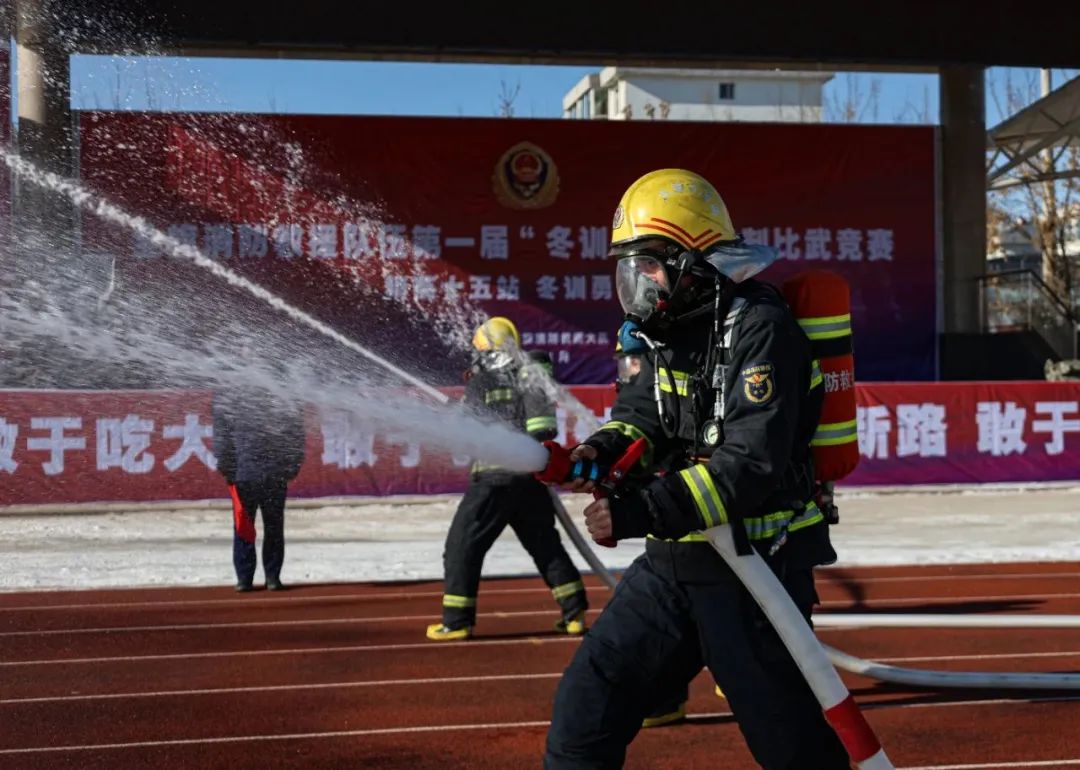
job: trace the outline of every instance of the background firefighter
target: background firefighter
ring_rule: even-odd
[[[562,618],[556,625],[556,631],[572,634],[584,634],[587,600],[581,577],[563,546],[555,527],[555,509],[548,490],[530,474],[515,474],[496,466],[474,463],[470,483],[450,525],[444,552],[444,586],[442,622],[428,626],[427,637],[436,641],[471,637],[476,618],[477,595],[484,556],[508,524],[525,547],[561,608]],[[493,420],[499,420],[524,431],[539,441],[552,440],[557,434],[555,407],[536,378],[551,376],[552,365],[547,353],[538,351],[522,356],[518,331],[510,320],[496,316],[480,326],[472,339],[476,354],[466,382],[464,401],[466,407]]]
[[[692,172],[670,169],[649,173],[627,189],[614,215],[612,248],[619,298],[631,325],[624,330],[649,348],[629,370],[640,369],[621,384],[610,420],[571,455],[608,465],[640,437],[649,441],[640,483],[586,508],[586,524],[593,539],[647,537],[646,553],[629,567],[612,599],[576,653],[559,686],[547,742],[546,768],[620,768],[628,745],[655,706],[684,698],[685,685],[705,664],[723,690],[756,761],[768,770],[849,768],[848,758],[795,664],[748,592],[699,532],[730,518],[740,550],[755,549],[766,559],[808,621],[816,597],[812,568],[835,560],[824,518],[815,503],[810,443],[820,415],[823,387],[807,338],[777,290],[751,278],[776,258],[772,249],[745,245],[736,234],[723,201],[710,183]],[[572,488],[588,492],[592,485],[579,478]]]

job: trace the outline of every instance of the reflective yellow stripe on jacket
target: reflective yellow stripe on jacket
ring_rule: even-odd
[[[514,391],[509,388],[501,388],[488,391],[485,395],[485,403],[489,404],[513,400],[514,396]]]
[[[849,313],[844,315],[803,318],[796,319],[811,341],[831,339],[847,336],[851,334],[851,318]]]
[[[811,378],[810,380],[809,391],[823,384],[824,380],[822,371],[820,367],[820,362],[815,358],[811,363]]]
[[[541,416],[529,418],[525,421],[525,427],[526,431],[531,433],[541,431],[557,429],[557,421],[555,416]]]
[[[679,472],[680,477],[688,488],[695,502],[704,529],[727,523],[728,519],[726,509],[715,486],[711,475],[705,465],[698,464]]]
[[[669,393],[674,392],[681,396],[687,396],[689,391],[688,386],[690,375],[688,372],[680,371],[670,371],[670,378],[669,371],[661,368],[660,373],[659,382],[661,390]]]
[[[703,529],[727,523],[730,519],[707,466],[700,463],[678,472],[693,497]],[[743,523],[750,541],[766,540],[773,538],[786,528],[788,532],[797,531],[823,521],[824,517],[814,502],[810,501],[801,511],[795,509],[776,511],[760,516],[743,517]],[[702,541],[707,539],[699,533],[690,533],[677,541],[688,542]]]
[[[759,517],[746,517],[743,520],[750,541],[761,541],[771,539],[780,533],[786,523],[788,532],[794,532],[824,521],[824,517],[814,502],[810,501],[802,512],[798,512],[794,510],[778,511]],[[692,532],[674,541],[677,542],[707,542],[707,538],[700,532]],[[654,539],[662,539],[650,534],[647,538]]]
[[[635,441],[642,438],[646,440],[647,448],[640,461],[642,466],[646,468],[651,467],[653,450],[653,445],[651,441],[642,431],[632,424],[619,421],[610,421],[599,427],[598,431],[613,431],[621,434]]]
[[[857,420],[835,423],[823,423],[819,424],[811,441],[811,446],[832,446],[856,442],[858,438],[857,431]]]

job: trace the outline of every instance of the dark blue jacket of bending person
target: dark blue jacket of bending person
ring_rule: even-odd
[[[299,405],[286,404],[265,391],[253,389],[239,389],[215,394],[212,407],[214,433],[214,449],[219,471],[230,484],[264,483],[272,480],[291,481],[298,473],[305,456],[305,436],[303,410]]]

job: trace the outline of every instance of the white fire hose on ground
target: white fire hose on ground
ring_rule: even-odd
[[[1017,615],[995,614],[970,615],[928,614],[865,614],[826,613],[814,615],[814,624],[823,628],[877,627],[882,628],[1080,628],[1080,615]]]
[[[966,672],[923,670],[898,667],[849,655],[826,645],[822,645],[829,658],[836,667],[867,678],[915,687],[934,688],[948,688],[1040,690],[1080,690],[1080,674],[1055,674],[992,672]]]
[[[917,687],[944,688],[1043,690],[1080,690],[1080,674],[1058,673],[940,671],[899,667],[877,661],[858,658],[826,645],[822,645],[834,665],[848,672],[880,681]],[[814,622],[817,628],[850,628],[857,627],[904,628],[1080,628],[1080,615],[1019,615],[989,614],[976,616],[931,614],[849,614],[829,613],[815,615]]]

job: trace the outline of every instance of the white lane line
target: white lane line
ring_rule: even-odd
[[[0,667],[37,666],[78,664],[123,663],[172,660],[212,659],[238,657],[303,655],[363,652],[403,651],[424,649],[431,650],[460,647],[475,648],[504,645],[534,645],[579,642],[582,637],[553,635],[545,637],[526,637],[510,639],[475,639],[464,641],[454,641],[320,647],[275,649],[267,650],[245,650],[214,652],[156,654],[127,656],[109,656],[85,658],[46,659],[12,661],[0,661]]]
[[[402,616],[350,617],[263,621],[251,621],[228,623],[179,624],[110,627],[56,629],[29,631],[1,632],[0,637],[5,638],[16,637],[147,632],[279,627],[303,626],[339,625],[398,622],[429,622],[437,616],[438,612],[421,615]],[[557,616],[557,609],[544,610],[477,613],[477,619],[529,617],[550,615]],[[599,614],[600,608],[586,611],[590,614]]]
[[[397,622],[416,622],[431,620],[431,613],[423,615],[360,617],[236,622],[230,623],[178,624],[31,630],[0,632],[0,638],[86,634],[200,630],[311,625],[355,624]],[[1018,601],[1075,598],[1080,598],[1080,593],[1039,594],[978,596],[919,597],[869,600],[862,602],[860,606],[883,605],[958,604],[971,602]],[[477,614],[481,618],[498,618],[531,617],[552,614],[555,610],[535,610],[531,611],[500,611]],[[821,607],[855,607],[850,600],[822,602]],[[600,609],[588,610],[593,614],[599,613]]]
[[[330,689],[338,688],[406,686],[416,684],[445,684],[465,682],[555,678],[561,673],[546,674],[517,674],[464,677],[419,678],[310,684],[276,685],[246,687],[90,694],[32,697],[0,699],[0,705],[11,704],[157,697],[278,691]],[[1065,657],[1080,657],[1080,650],[1056,652],[902,657],[883,657],[875,659],[885,663],[937,662]],[[522,643],[522,640],[478,640],[474,642],[456,642],[454,646],[465,645]],[[363,648],[331,648],[314,652],[333,652],[359,650],[372,650],[371,646]],[[281,652],[267,651],[261,654],[286,654],[312,652],[309,650],[290,650]],[[119,661],[143,660],[146,658],[110,658],[93,660]],[[434,649],[430,644],[405,645],[405,647]],[[174,655],[167,658],[186,658],[192,656]],[[557,641],[572,641],[572,638],[564,638]],[[225,653],[229,655],[246,653]]]
[[[863,709],[883,709],[896,708],[915,709],[977,705],[1030,704],[1041,704],[1065,702],[1075,702],[1080,701],[1080,695],[1034,697],[1022,698],[1004,698],[963,701],[928,702],[893,704],[884,704],[866,703],[859,705]]]
[[[338,731],[273,735],[232,736],[215,738],[177,739],[168,740],[67,746],[8,749],[0,750],[0,755],[106,750],[233,743],[314,739],[419,733],[498,729],[513,729],[547,727],[550,723],[546,721],[524,721],[504,723],[426,726]]]
[[[174,746],[315,739],[459,731],[499,730],[546,727],[551,723],[545,720],[499,723],[419,726],[289,734],[234,736],[93,744],[2,749],[0,755],[39,754],[84,751],[93,751]],[[862,705],[863,709],[891,709],[999,705],[1003,703],[1022,704],[1080,700],[1080,696],[1022,701],[1005,699],[989,700],[955,701],[936,703]],[[692,715],[691,720],[714,719],[718,717],[731,717],[730,711]],[[915,768],[898,768],[898,770],[920,770]],[[990,764],[990,768],[1003,766]]]
[[[258,686],[227,688],[195,689],[161,691],[35,697],[0,699],[0,705],[98,700],[145,698],[244,693],[376,687],[384,687],[418,685],[554,679],[562,676],[562,671],[550,673],[495,675],[351,681],[345,682]]]
[[[899,770],[987,770],[1003,768],[1062,767],[1080,765],[1080,758],[1075,759],[1069,759],[1038,761],[995,762],[991,763],[921,766],[905,768]]]
[[[0,606],[0,612],[30,612],[68,610],[118,609],[144,607],[154,608],[220,606],[224,607],[243,606],[268,606],[295,603],[315,603],[326,600],[343,600],[350,601],[437,598],[442,596],[442,591],[417,591],[305,595],[303,585],[296,589],[300,594],[288,596],[231,598],[186,600],[79,603],[14,606]],[[943,581],[952,579],[997,580],[1056,579],[1080,578],[1080,572],[1034,573],[912,576],[908,577],[855,577],[850,580],[858,585],[878,583]],[[550,594],[550,590],[545,587],[507,589],[489,588],[481,589],[484,595]],[[847,580],[839,577],[832,577],[827,568],[816,572],[822,583],[842,589]],[[602,583],[586,581],[586,588],[600,590],[605,588]],[[97,591],[108,591],[116,589],[104,588]],[[4,594],[0,593],[0,601]]]
[[[295,593],[291,595],[267,597],[249,596],[234,598],[187,600],[118,602],[39,605],[0,607],[0,612],[71,610],[121,609],[130,608],[215,607],[269,606],[300,603],[317,603],[321,601],[360,601],[368,599],[387,600],[426,598],[439,598],[443,595],[441,591],[427,591],[304,595],[302,588],[294,588]],[[550,589],[543,587],[530,588],[498,589],[481,588],[482,596],[497,595],[543,594],[550,595]],[[586,589],[606,590],[604,584],[585,582]]]
[[[1080,578],[1080,572],[1032,573],[994,573],[929,575],[864,577],[860,576],[846,576],[834,575],[834,571],[846,571],[841,567],[820,568],[815,571],[815,575],[829,584],[841,588],[847,583],[854,583],[860,585],[866,583],[901,583],[974,579],[981,580],[1012,580],[1045,578],[1050,579],[1059,579]]]

